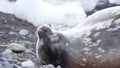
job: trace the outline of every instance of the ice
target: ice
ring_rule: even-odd
[[[56,25],[67,26],[74,26],[78,24],[79,23],[84,22],[82,21],[86,18],[86,14],[83,9],[78,2],[72,2],[59,5],[55,5],[47,2],[45,2],[42,0],[18,0],[15,2],[11,2],[7,0],[0,0],[0,12],[8,13],[10,14],[14,14],[17,18],[25,20],[35,25],[36,26],[43,24],[52,24],[53,27],[56,27]]]
[[[63,4],[71,2],[78,2],[86,12],[88,12],[94,10],[99,0],[46,0],[44,1],[54,4],[58,4],[56,5],[61,4]]]

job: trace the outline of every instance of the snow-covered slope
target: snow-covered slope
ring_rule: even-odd
[[[46,24],[44,23],[49,24],[61,25],[74,26],[77,24],[82,22],[86,17],[86,15],[83,9],[75,2],[70,3],[61,5],[53,5],[49,3],[44,2],[41,0],[18,0],[16,3],[14,10],[14,12],[15,16],[21,19],[27,20],[28,21],[37,26],[37,25]]]

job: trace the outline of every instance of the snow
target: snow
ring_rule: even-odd
[[[114,4],[119,4],[120,6],[120,0],[109,0],[109,3]]]
[[[0,12],[9,13],[9,14],[13,14],[13,10],[14,4],[13,2],[9,2],[8,0],[0,0]]]

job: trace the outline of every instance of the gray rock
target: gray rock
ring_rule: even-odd
[[[0,64],[0,68],[4,68],[2,64]]]
[[[24,45],[16,43],[11,43],[9,46],[9,47],[12,51],[17,53],[22,52],[24,52],[26,49]]]
[[[20,35],[24,36],[29,34],[29,31],[25,29],[21,30],[19,32]]]
[[[56,68],[51,64],[50,64],[45,67],[47,68]]]
[[[31,60],[27,60],[29,61],[22,62],[22,67],[25,68],[34,68],[34,64]]]
[[[8,59],[11,59],[12,57],[12,52],[11,54],[12,51],[10,49],[6,49],[6,50],[2,52],[3,56]]]
[[[0,57],[0,62],[7,62],[7,58],[3,57]]]
[[[3,63],[5,68],[14,68],[12,64],[7,63],[9,62],[5,62]]]

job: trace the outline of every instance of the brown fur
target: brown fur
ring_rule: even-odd
[[[86,61],[82,60],[82,58],[76,58],[78,59],[74,59],[70,64],[71,64],[70,67],[71,68],[120,68],[120,58],[115,58],[111,60],[112,59],[109,59],[103,62],[99,62],[101,61],[93,58],[87,58]]]

